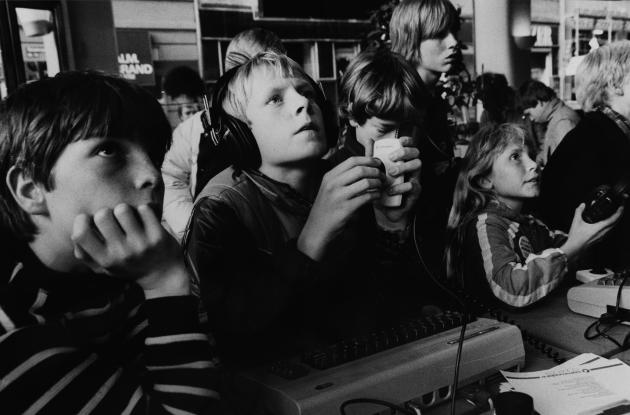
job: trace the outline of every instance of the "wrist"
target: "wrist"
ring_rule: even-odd
[[[145,297],[147,300],[149,299],[172,296],[181,296],[190,295],[190,277],[186,269],[183,264],[178,264],[177,266],[171,267],[167,270],[157,272],[147,276],[137,281],[144,291]]]
[[[298,250],[309,257],[315,261],[319,261],[323,258],[325,244],[319,238],[308,235],[308,232],[303,231],[298,238],[296,245]]]
[[[567,262],[572,262],[576,260],[579,256],[582,250],[577,246],[570,242],[568,241],[560,247],[558,248],[567,258]]]

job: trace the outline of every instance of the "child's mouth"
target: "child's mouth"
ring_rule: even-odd
[[[315,131],[319,131],[319,130],[316,124],[312,122],[309,122],[298,129],[295,133],[296,134],[300,133],[300,132],[312,130]]]

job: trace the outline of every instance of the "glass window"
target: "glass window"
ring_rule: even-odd
[[[203,71],[203,79],[207,81],[215,81],[219,79],[221,75],[219,56],[219,42],[215,40],[203,40],[202,43]]]
[[[319,73],[319,78],[334,78],[335,74],[333,64],[333,44],[329,42],[318,42],[317,47],[318,45]]]
[[[58,47],[57,41],[55,37],[54,17],[52,12],[48,10],[32,8],[21,8],[17,7],[16,11],[20,32],[20,41],[25,70],[26,82],[29,82],[56,75],[60,70]]]

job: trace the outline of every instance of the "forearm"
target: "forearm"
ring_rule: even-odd
[[[547,295],[560,284],[567,271],[567,256],[561,251],[555,248],[550,248],[538,254],[532,254],[522,263],[506,260],[492,256],[493,265],[485,264],[486,278],[494,295],[500,300],[511,306],[518,307],[524,307],[536,302]]]
[[[213,362],[206,336],[198,328],[195,300],[190,297],[163,298],[142,303],[142,292],[132,286],[129,292],[106,302],[98,301],[91,303],[89,307],[67,312],[61,320],[54,320],[49,316],[39,325],[24,326],[11,331],[0,338],[0,352],[5,358],[0,360],[0,401],[6,413],[22,413],[37,406],[43,412],[60,413],[78,413],[82,409],[90,408],[96,412],[121,413],[168,413],[166,406],[196,414],[208,413],[208,409],[216,404]],[[148,379],[145,373],[148,368]]]
[[[168,407],[192,413],[204,413],[219,397],[217,390],[218,382],[214,359],[211,353],[210,341],[199,325],[197,300],[191,296],[178,296],[147,300],[143,308],[148,318],[147,336],[145,342],[146,366],[153,385],[153,406],[164,408]]]

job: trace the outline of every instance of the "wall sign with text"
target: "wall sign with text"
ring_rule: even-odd
[[[116,31],[118,43],[118,58],[119,72],[122,77],[140,85],[151,86],[155,85],[155,77],[153,61],[151,55],[151,46],[149,33],[145,30],[125,30],[121,29]]]

